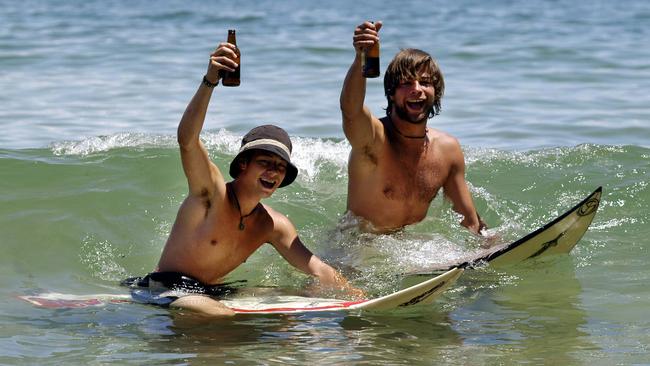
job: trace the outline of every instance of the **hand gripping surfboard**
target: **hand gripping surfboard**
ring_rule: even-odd
[[[494,267],[516,264],[528,259],[557,254],[569,253],[583,236],[592,222],[600,203],[602,192],[602,187],[598,187],[594,192],[568,211],[535,231],[511,243],[491,248],[471,258],[446,265],[406,273],[405,277],[420,276],[431,276],[435,273],[447,271],[453,268],[469,268],[486,263]]]

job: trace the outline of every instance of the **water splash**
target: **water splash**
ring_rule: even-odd
[[[125,258],[129,253],[119,253],[117,249],[112,244],[107,241],[98,241],[92,236],[88,236],[82,240],[82,246],[79,255],[81,262],[87,266],[93,276],[105,281],[119,281],[127,276],[127,272],[125,268],[118,263],[119,258]]]

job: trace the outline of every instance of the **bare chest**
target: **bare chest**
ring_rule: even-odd
[[[211,283],[226,275],[247,260],[249,256],[265,243],[264,223],[258,218],[252,218],[244,221],[244,230],[239,229],[239,215],[219,215],[209,209],[207,214],[194,222],[177,221],[173,229],[161,259],[161,264],[172,267],[176,270],[193,275],[207,282]]]
[[[427,205],[433,200],[449,174],[449,168],[433,151],[425,150],[418,154],[408,153],[402,153],[398,151],[389,151],[379,163],[377,169],[379,187],[383,196],[389,200],[411,201]]]
[[[213,258],[210,262],[237,265],[243,262],[256,250],[265,242],[265,235],[264,225],[259,222],[258,218],[250,217],[240,222],[239,217],[212,218],[208,216],[197,232],[196,242],[207,252],[205,256]]]

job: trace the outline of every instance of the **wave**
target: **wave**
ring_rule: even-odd
[[[0,150],[0,230],[7,256],[1,261],[10,268],[26,261],[34,264],[28,272],[44,277],[51,271],[72,271],[79,276],[111,282],[127,275],[138,275],[153,269],[187,188],[180,163],[175,136],[125,133],[56,143],[46,149]],[[571,207],[598,186],[604,186],[603,203],[592,227],[575,253],[581,265],[586,265],[597,250],[606,250],[615,258],[625,258],[621,248],[603,245],[609,242],[643,243],[650,233],[646,226],[650,220],[650,194],[647,183],[650,149],[643,147],[584,144],[577,146],[518,151],[465,147],[467,180],[478,210],[491,229],[505,241],[514,240],[539,227]],[[439,194],[425,219],[396,236],[350,235],[341,229],[347,191],[347,160],[350,148],[346,140],[294,136],[294,160],[300,171],[296,183],[277,192],[265,202],[290,217],[311,249],[343,268],[357,268],[357,279],[378,292],[392,290],[393,275],[399,271],[450,261],[478,248],[481,243],[459,225],[460,218]],[[262,250],[232,276],[267,285],[294,285],[304,282],[304,277],[294,274],[274,251]],[[224,170],[238,151],[241,136],[224,129],[203,133],[202,139],[215,163]],[[38,270],[46,258],[58,264],[56,269]],[[642,251],[642,246],[636,243],[635,250]]]

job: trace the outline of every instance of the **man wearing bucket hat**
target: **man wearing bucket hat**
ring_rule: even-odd
[[[243,137],[240,150],[230,166],[229,173],[235,179],[227,184],[219,168],[213,163],[199,137],[213,90],[219,82],[219,70],[231,71],[238,65],[233,61],[234,45],[223,43],[212,53],[205,77],[185,111],[178,128],[178,141],[180,146],[182,165],[188,181],[189,193],[181,205],[155,272],[145,277],[127,280],[127,284],[140,290],[144,288],[152,290],[146,302],[186,309],[214,316],[234,315],[234,312],[209,295],[226,294],[231,288],[218,285],[223,278],[241,264],[263,244],[270,243],[292,265],[302,271],[317,278],[321,285],[346,292],[356,297],[363,296],[363,291],[354,288],[335,270],[310,252],[300,240],[295,228],[288,218],[259,201],[272,195],[276,189],[291,184],[297,176],[297,169],[291,161],[292,144],[287,133],[278,126],[265,125],[254,128]]]

